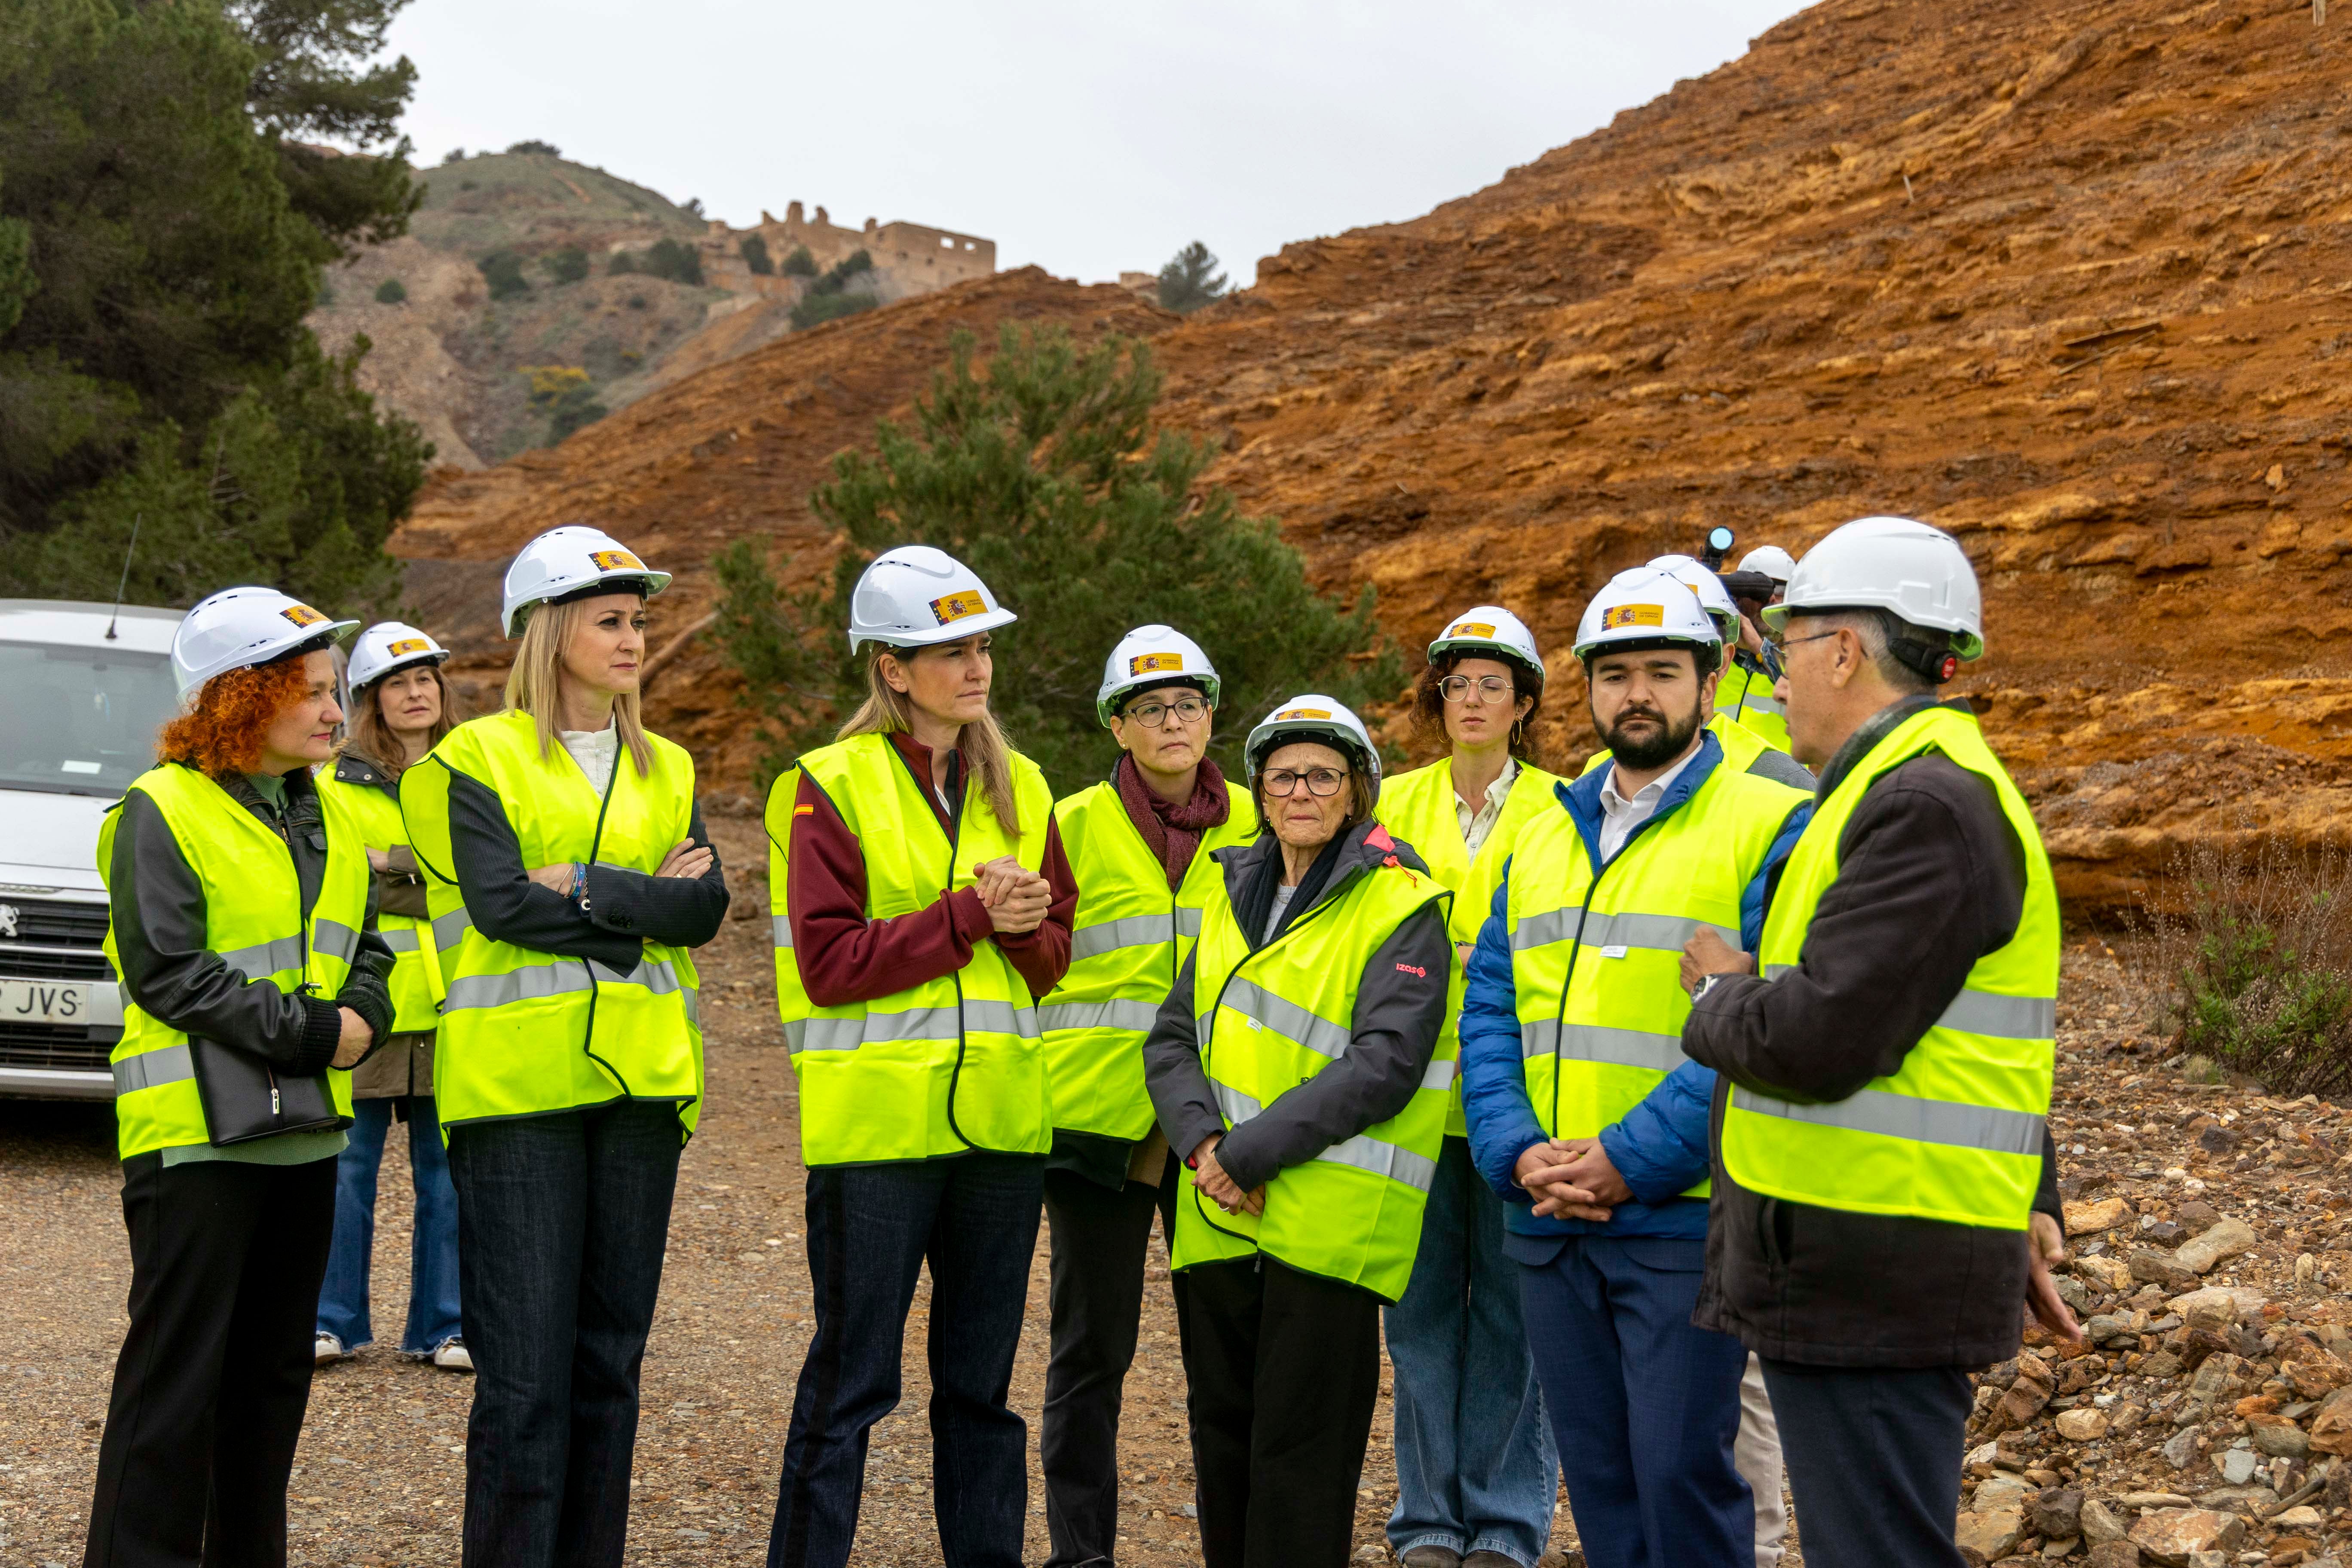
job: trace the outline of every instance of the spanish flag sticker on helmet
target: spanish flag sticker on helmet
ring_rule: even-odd
[[[967,589],[955,592],[929,601],[929,607],[939,625],[945,626],[965,617],[983,613],[987,607],[979,591]]]
[[[306,626],[325,622],[326,616],[310,606],[298,603],[284,606],[279,613],[297,626]]]
[[[1633,604],[1612,606],[1603,611],[1601,630],[1611,630],[1631,626],[1663,626],[1664,623],[1664,605]]]
[[[1450,627],[1445,635],[1449,638],[1470,637],[1493,638],[1496,635],[1496,626],[1491,623],[1466,620],[1455,624]]]
[[[1271,722],[1309,720],[1328,720],[1333,717],[1332,710],[1326,709],[1296,708],[1279,711],[1272,716]]]
[[[597,570],[604,572],[644,570],[643,563],[629,551],[614,549],[591,552],[589,558]]]
[[[397,658],[410,655],[429,651],[432,646],[427,639],[411,637],[391,641],[383,651],[386,658]]]
[[[1150,673],[1181,673],[1184,668],[1182,653],[1175,651],[1161,651],[1135,656],[1127,661],[1129,676],[1139,676]]]

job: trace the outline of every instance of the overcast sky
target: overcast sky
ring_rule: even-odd
[[[1089,282],[1158,266],[1190,238],[1204,238],[1243,284],[1285,242],[1420,215],[1743,52],[1748,39],[1801,7],[1781,0],[1213,0],[1146,6],[1096,0],[899,0],[898,5],[751,5],[724,0],[412,0],[391,41],[422,73],[406,126],[422,162],[533,137],[740,226],[798,197],[847,225],[904,219],[996,239],[1000,266],[1037,265]]]

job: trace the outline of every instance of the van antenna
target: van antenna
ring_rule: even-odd
[[[119,614],[127,586],[127,580],[143,513],[135,513],[133,530],[126,550],[125,559],[109,626],[105,634],[105,640],[117,640],[116,626],[119,619]]]

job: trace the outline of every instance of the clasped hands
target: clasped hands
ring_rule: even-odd
[[[671,847],[654,874],[657,878],[698,879],[709,873],[713,863],[713,849],[707,845],[698,846],[690,837]],[[575,863],[561,862],[529,869],[530,882],[567,896],[572,888]]]
[[[1553,1139],[1528,1146],[1518,1158],[1513,1173],[1516,1183],[1536,1198],[1535,1215],[1608,1223],[1616,1206],[1633,1200],[1633,1195],[1597,1138]]]
[[[1265,1193],[1264,1185],[1244,1192],[1216,1160],[1215,1152],[1222,1141],[1222,1134],[1212,1134],[1198,1146],[1192,1159],[1194,1184],[1228,1214],[1244,1212],[1255,1217],[1264,1214]]]
[[[1052,901],[1051,887],[1045,877],[1020,865],[1013,857],[1007,856],[974,865],[975,887],[997,932],[1013,934],[1029,932],[1042,924]]]

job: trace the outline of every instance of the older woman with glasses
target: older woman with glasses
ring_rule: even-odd
[[[1350,1552],[1359,1479],[1380,1384],[1379,1310],[1405,1289],[1441,1146],[1454,1065],[1444,1028],[1452,961],[1447,888],[1372,817],[1381,779],[1378,753],[1359,719],[1329,697],[1302,695],[1253,730],[1244,749],[1265,830],[1249,845],[1220,850],[1198,940],[1144,1045],[1145,1072],[1161,1129],[1185,1164],[1175,1200],[1174,1249],[1203,1557],[1209,1568],[1339,1568]]]
[[[1152,1213],[1172,1202],[1168,1151],[1145,1086],[1141,1044],[1200,933],[1203,910],[1222,876],[1214,854],[1247,844],[1258,828],[1250,797],[1206,758],[1221,679],[1203,649],[1173,628],[1153,624],[1131,630],[1110,653],[1097,696],[1097,715],[1121,750],[1109,778],[1057,802],[1054,814],[1078,891],[1071,966],[1038,1007],[1053,1092],[1053,1144],[1045,1176],[1045,1208],[1052,1237],[1051,1334],[1041,1446],[1052,1568],[1110,1563],[1118,1554],[1118,1429],[1125,1378],[1137,1347]]]
[[[1395,1371],[1395,1450],[1399,1495],[1388,1524],[1389,1542],[1407,1568],[1528,1568],[1546,1550],[1559,1471],[1525,1331],[1516,1268],[1508,1256],[1502,1202],[1474,1166],[1458,1088],[1448,1099],[1445,1134],[1409,1287],[1385,1314],[1388,1348]],[[1381,821],[1423,857],[1433,876],[1454,892],[1449,935],[1462,955],[1474,944],[1524,825],[1540,812],[1561,780],[1536,766],[1528,728],[1544,690],[1545,668],[1532,633],[1509,610],[1480,605],[1456,616],[1429,646],[1412,710],[1416,739],[1447,747],[1439,761],[1387,780],[1380,796]],[[1452,966],[1443,1050],[1454,1054],[1463,995],[1462,963]]]

